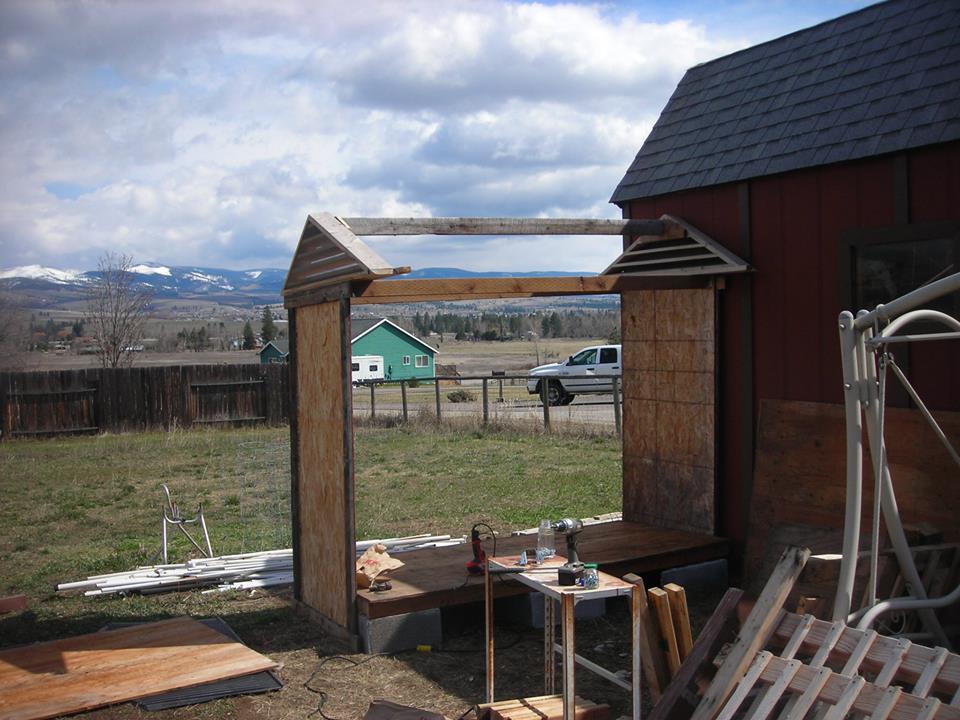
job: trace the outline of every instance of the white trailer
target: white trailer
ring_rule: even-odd
[[[351,359],[352,382],[357,383],[363,381],[380,380],[384,380],[384,360],[383,356],[367,355],[362,356],[353,356]]]

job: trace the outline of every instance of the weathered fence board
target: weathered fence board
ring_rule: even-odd
[[[126,432],[210,424],[252,423],[283,425],[289,421],[289,391],[288,368],[286,364],[239,364],[235,365],[197,365],[0,373],[0,439],[36,435],[89,432]]]

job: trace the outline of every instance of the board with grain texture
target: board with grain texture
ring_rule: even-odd
[[[36,720],[78,712],[227,678],[237,677],[278,667],[275,662],[216,631],[190,618],[176,618],[168,620],[0,651],[0,717],[4,720]]]

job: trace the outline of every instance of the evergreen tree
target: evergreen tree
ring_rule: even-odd
[[[276,337],[277,329],[274,323],[272,314],[269,307],[265,307],[262,316],[262,327],[261,334],[264,342],[270,342]]]
[[[243,348],[247,350],[254,349],[255,347],[255,337],[249,321],[247,321],[244,326],[243,331]]]

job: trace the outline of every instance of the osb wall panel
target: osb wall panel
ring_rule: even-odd
[[[664,527],[713,533],[715,510],[715,302],[714,289],[627,291],[622,295],[622,311],[624,418],[624,459],[623,518]]]
[[[765,399],[760,404],[754,490],[748,539],[746,570],[749,576],[761,575],[765,562],[780,552],[770,539],[788,532],[794,543],[825,536],[824,530],[843,528],[846,488],[845,412],[842,405]],[[944,532],[947,541],[960,541],[960,528],[955,509],[960,506],[960,483],[956,482],[956,466],[917,410],[886,408],[885,437],[898,506],[904,523],[928,522]],[[872,507],[873,469],[866,454],[864,467],[862,529],[867,532]],[[937,421],[956,448],[960,443],[960,413],[936,412]],[[833,548],[818,548],[823,552],[839,552],[840,532],[832,534],[838,544]]]
[[[343,386],[341,355],[342,333],[339,301],[296,308],[297,317],[295,359],[298,391],[297,408],[299,453],[298,474],[301,587],[301,600],[343,627],[348,627],[350,614],[347,605],[346,557],[353,554],[353,548],[346,547],[347,520],[345,516],[346,484],[345,480]]]

